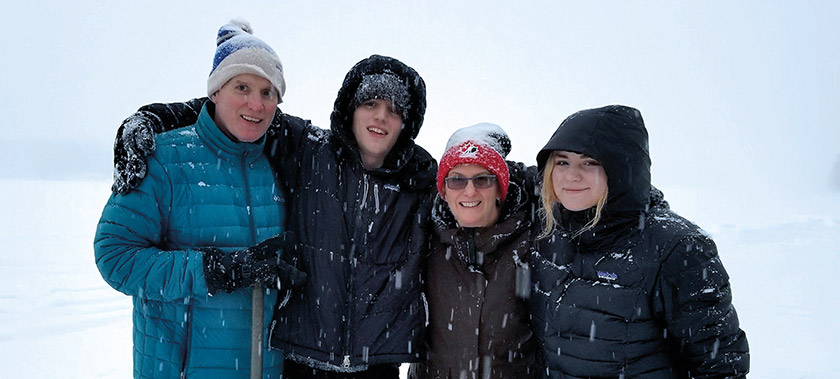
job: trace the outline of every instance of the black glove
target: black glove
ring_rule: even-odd
[[[298,287],[306,281],[307,275],[299,270],[285,259],[281,259],[278,252],[289,244],[288,232],[268,239],[254,246],[229,253],[225,253],[215,248],[206,248],[198,249],[203,253],[205,277],[210,294],[214,294],[223,291],[230,293],[240,288],[249,287],[258,282],[267,288],[293,288]],[[290,254],[283,254],[284,258]]]
[[[664,198],[664,193],[657,188],[651,185],[650,189],[649,200],[649,208],[652,209],[657,208],[661,208],[664,210],[670,210],[669,204]]]
[[[287,231],[270,238],[255,246],[257,252],[254,256],[263,263],[273,265],[275,277],[270,281],[266,281],[262,282],[266,287],[279,289],[284,288],[289,289],[298,288],[306,282],[308,277],[306,273],[302,271],[298,268],[298,260],[296,257],[297,243],[294,234]],[[278,257],[276,253],[280,248],[284,252]]]
[[[118,193],[125,194],[137,187],[145,176],[147,167],[146,158],[155,151],[155,134],[174,129],[194,124],[203,105],[208,98],[200,98],[181,103],[162,104],[158,103],[146,105],[123,121],[117,132],[114,148],[114,182],[112,186],[112,191]]]
[[[154,129],[153,123],[160,120],[146,112],[137,112],[125,119],[118,130],[114,148],[114,181],[111,191],[123,194],[138,186],[146,174],[146,157],[155,150]]]

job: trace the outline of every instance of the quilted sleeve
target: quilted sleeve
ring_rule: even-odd
[[[208,295],[208,290],[203,274],[202,254],[194,250],[164,250],[165,234],[172,197],[171,185],[166,171],[154,155],[149,158],[149,175],[136,190],[124,195],[113,193],[106,204],[97,227],[94,243],[95,259],[98,269],[107,283],[117,290],[128,295],[160,301],[181,301],[189,297]]]
[[[745,333],[740,328],[738,316],[733,305],[729,278],[718,255],[714,241],[700,234],[682,239],[664,261],[661,269],[660,286],[668,338],[679,352],[680,364],[689,370],[694,378],[744,378],[749,370],[749,349]]]

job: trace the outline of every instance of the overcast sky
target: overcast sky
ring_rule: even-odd
[[[83,1],[25,2],[1,6],[5,21],[0,77],[0,108],[3,118],[0,136],[0,178],[36,177],[109,179],[112,141],[119,122],[144,103],[180,101],[204,95],[218,28],[234,16],[249,20],[256,35],[274,47],[285,66],[288,89],[281,109],[327,127],[334,97],[349,67],[373,53],[393,56],[415,68],[426,81],[428,108],[418,142],[437,158],[453,130],[480,122],[495,122],[507,130],[514,142],[510,158],[532,164],[538,151],[565,117],[580,109],[618,103],[640,108],[650,133],[654,184],[664,188],[688,188],[730,192],[733,202],[754,201],[759,193],[765,203],[809,198],[829,191],[833,167],[840,165],[840,3],[833,1],[612,1],[582,2],[560,1],[494,2],[462,1],[387,2],[313,1],[184,1],[102,2]]]

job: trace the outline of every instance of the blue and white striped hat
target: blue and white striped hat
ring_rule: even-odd
[[[217,49],[214,57],[213,66],[208,79],[207,95],[211,96],[221,88],[228,81],[239,74],[253,74],[269,80],[278,92],[278,103],[282,102],[286,87],[282,64],[278,56],[270,46],[258,38],[252,35],[253,31],[249,23],[242,19],[234,19],[219,29],[217,37]]]

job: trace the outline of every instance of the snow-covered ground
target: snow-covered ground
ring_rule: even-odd
[[[0,376],[7,378],[126,378],[131,376],[131,300],[105,285],[94,265],[92,241],[97,220],[109,193],[109,183],[98,181],[54,181],[0,180],[0,250]],[[839,349],[840,329],[836,325],[840,311],[840,296],[836,295],[840,261],[840,194],[811,200],[815,207],[786,207],[780,203],[775,213],[771,210],[765,216],[749,209],[738,211],[725,203],[709,201],[709,193],[663,188],[673,208],[700,224],[714,237],[731,278],[735,304],[750,342],[752,357],[752,378],[834,378],[840,371]],[[752,207],[768,210],[770,205]]]

